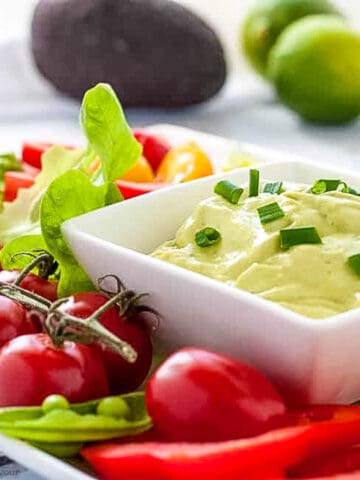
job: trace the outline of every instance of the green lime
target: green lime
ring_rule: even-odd
[[[254,68],[262,75],[266,75],[268,56],[270,50],[283,30],[289,25],[295,21],[308,15],[319,14],[336,14],[338,13],[334,6],[327,0],[260,0],[250,12],[245,21],[242,27],[240,40],[245,54]]]
[[[321,123],[341,123],[350,121],[360,114],[360,36],[354,32],[338,17],[326,15],[317,15],[302,19],[294,23],[284,31],[270,53],[268,69],[268,76],[273,83],[282,102],[302,116],[306,120]]]

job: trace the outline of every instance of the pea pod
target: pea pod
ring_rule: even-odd
[[[15,438],[24,440],[57,456],[70,456],[76,454],[80,449],[83,443],[110,439],[139,434],[151,428],[152,422],[146,410],[143,392],[137,392],[118,396],[105,398],[79,404],[70,405],[64,397],[57,395],[53,395],[45,399],[41,407],[25,407],[21,408],[13,407],[0,409],[0,432]]]

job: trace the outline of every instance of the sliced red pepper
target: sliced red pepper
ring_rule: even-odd
[[[102,479],[111,480],[119,478],[120,473],[126,478],[141,480],[151,480],[155,477],[159,480],[179,480],[184,478],[191,480],[202,478],[213,480],[220,478],[233,479],[243,478],[272,479],[281,478],[282,472],[303,462],[326,457],[360,442],[360,407],[335,407],[327,406],[310,408],[301,416],[306,425],[279,429],[254,438],[208,444],[174,443],[151,443],[120,445],[104,445],[86,448],[82,452],[84,457],[100,474]],[[311,415],[315,423],[310,422]]]
[[[308,479],[316,477],[321,478],[330,478],[333,476],[355,472],[358,472],[358,478],[360,478],[360,446],[355,446],[335,452],[330,456],[327,455],[323,456],[303,462],[291,469],[287,473],[289,478],[304,479]]]
[[[10,202],[16,199],[18,192],[19,188],[29,188],[34,184],[35,180],[33,176],[28,174],[29,173],[14,171],[9,171],[4,173],[4,192],[3,196],[4,200]]]
[[[22,161],[27,164],[32,166],[40,170],[42,166],[41,163],[41,158],[43,154],[48,150],[57,144],[52,143],[40,142],[24,142],[22,148]],[[76,147],[71,146],[67,146],[61,145],[65,148],[71,150]]]
[[[133,133],[138,142],[142,145],[143,149],[143,155],[151,165],[151,166],[155,173],[157,169],[167,153],[170,151],[171,147],[162,139],[157,136],[147,132],[143,130],[135,130]]]
[[[125,181],[121,180],[117,180],[115,183],[119,189],[125,199],[129,199],[143,194],[152,192],[165,187],[169,185],[165,183],[141,183]]]

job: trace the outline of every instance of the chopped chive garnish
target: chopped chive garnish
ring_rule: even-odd
[[[250,169],[249,174],[249,197],[254,197],[258,196],[259,192],[259,179],[260,173],[259,175],[259,170],[254,169]]]
[[[347,193],[353,195],[359,196],[360,195],[359,192],[358,192],[354,189],[350,187],[349,187],[345,184],[344,183],[344,188],[340,191],[343,193]]]
[[[275,182],[273,183],[269,183],[265,184],[263,191],[265,193],[276,194],[280,194],[282,190],[283,182]]]
[[[208,247],[216,244],[220,242],[221,238],[221,236],[219,232],[215,229],[211,227],[205,227],[205,228],[197,232],[195,236],[195,240],[196,244],[200,247]]]
[[[272,222],[285,216],[284,212],[278,204],[278,203],[275,202],[258,208],[257,210],[262,224],[267,224]]]
[[[244,191],[243,189],[237,186],[229,181],[225,180],[224,180],[217,183],[214,189],[215,193],[221,196],[228,201],[233,204],[237,204],[239,202],[240,198]]]
[[[360,254],[356,254],[349,257],[348,258],[348,262],[353,271],[360,277]]]
[[[318,195],[326,192],[333,191],[337,190],[339,186],[345,183],[338,179],[321,179],[317,181],[316,181],[312,187],[311,192]]]
[[[322,243],[321,239],[315,227],[296,227],[292,228],[280,230],[280,245],[282,249],[287,249],[293,246],[303,244],[318,244]]]

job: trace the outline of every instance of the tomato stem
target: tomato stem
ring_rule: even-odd
[[[58,263],[55,261],[53,256],[48,252],[44,250],[32,250],[41,254],[37,255],[37,256],[32,253],[28,252],[20,252],[14,255],[12,258],[15,258],[20,255],[33,257],[33,260],[22,270],[17,278],[14,283],[15,285],[19,285],[26,276],[28,274],[36,267],[38,267],[38,275],[43,278],[47,278],[51,275],[54,274],[58,267]]]
[[[40,296],[36,294],[23,289],[17,285],[0,282],[0,294],[17,302],[28,308],[38,311],[46,315],[46,319],[42,321],[44,328],[53,342],[55,346],[59,347],[67,340],[88,344],[91,343],[99,343],[106,347],[110,348],[120,354],[124,359],[130,363],[134,363],[137,358],[137,352],[126,342],[122,340],[100,324],[98,318],[105,310],[103,306],[90,317],[85,320],[65,313],[61,311],[61,305],[68,299],[62,299],[52,303]],[[124,296],[127,291],[122,291],[117,294],[107,302],[108,308],[118,302],[120,297]]]

